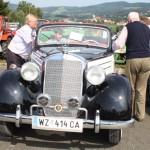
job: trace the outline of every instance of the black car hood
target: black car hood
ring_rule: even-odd
[[[76,55],[78,55],[82,57],[87,60],[93,60],[99,58],[105,57],[106,56],[105,53],[96,54],[88,53],[76,53]]]
[[[87,52],[77,52],[65,51],[63,47],[58,48],[54,48],[51,50],[47,47],[43,48],[39,50],[42,51],[44,50],[47,55],[48,56],[59,53],[65,54],[76,55],[80,55],[78,56],[82,57],[87,60],[92,60],[100,58],[102,58],[109,55],[111,53],[108,51],[100,52],[98,53],[94,51],[93,50],[93,54],[91,51]]]

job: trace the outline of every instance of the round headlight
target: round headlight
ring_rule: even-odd
[[[29,81],[33,81],[37,79],[39,77],[40,73],[40,69],[39,68],[35,63],[31,62],[28,62],[24,64],[23,65],[21,68],[21,75],[24,80]]]
[[[93,85],[98,85],[104,82],[105,78],[105,72],[101,67],[95,66],[96,67],[92,67],[87,70],[87,74],[86,75],[88,82],[92,84]]]

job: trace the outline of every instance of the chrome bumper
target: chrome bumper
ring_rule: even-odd
[[[96,114],[95,120],[92,120],[84,119],[83,124],[83,128],[91,129],[95,129],[95,133],[99,133],[100,129],[120,129],[130,127],[132,127],[134,123],[134,119],[133,118],[129,120],[125,121],[110,121],[102,120],[101,121],[99,112],[97,109]],[[15,123],[16,125],[16,127],[20,127],[21,124],[27,124],[31,125],[32,123],[32,116],[22,115],[20,112],[20,106],[17,106],[17,109],[16,114],[12,114],[0,113],[0,121],[5,122]]]

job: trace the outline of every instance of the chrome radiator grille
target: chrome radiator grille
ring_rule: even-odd
[[[82,95],[83,79],[83,66],[81,62],[81,61],[78,60],[66,59],[62,57],[62,59],[58,60],[49,59],[46,63],[45,69],[44,82],[44,87],[43,91],[51,96],[52,101],[52,105],[54,105],[58,103],[61,104],[65,105],[67,101],[71,98],[76,98],[81,99]]]

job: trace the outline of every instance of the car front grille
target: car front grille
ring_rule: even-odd
[[[45,68],[44,81],[43,92],[47,94],[51,97],[52,103],[52,105],[60,104],[64,106],[66,106],[69,99],[74,98],[80,100],[82,96],[83,80],[83,64],[81,60],[79,59],[74,59],[74,56],[71,56],[64,54],[61,58],[57,59],[48,59],[45,64]],[[67,58],[65,57],[66,55],[67,57]]]

